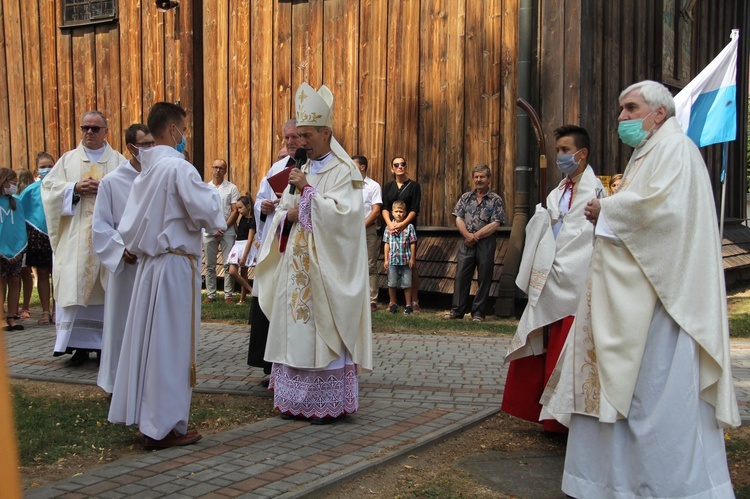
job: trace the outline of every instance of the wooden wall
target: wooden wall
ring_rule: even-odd
[[[674,94],[713,59],[729,41],[731,28],[740,27],[744,33],[750,26],[748,17],[750,9],[744,0],[727,0],[719,6],[713,0],[697,0],[692,22],[693,38],[691,60],[687,63],[691,74],[684,82],[674,81],[663,66],[663,0],[625,0],[618,2],[603,0],[538,0],[539,57],[536,74],[542,121],[548,138],[547,149],[548,158],[555,158],[552,130],[564,123],[580,124],[589,131],[592,141],[590,160],[597,174],[610,175],[623,171],[633,150],[620,142],[617,134],[618,98],[621,91],[629,85],[645,78],[666,82]],[[744,217],[744,195],[746,191],[744,151],[747,134],[746,106],[739,105],[738,140],[732,146],[727,217]],[[718,175],[720,164],[719,146],[702,149],[714,181],[717,204],[719,198]],[[747,95],[748,43],[743,39],[738,71],[738,96]],[[548,185],[555,185],[561,177],[552,160],[548,172]]]
[[[78,145],[80,114],[95,108],[109,116],[109,143],[118,150],[124,150],[122,130],[132,123],[144,120],[151,105],[159,100],[179,101],[188,112],[188,151],[200,172],[216,157],[227,159],[231,178],[241,191],[254,193],[281,145],[281,125],[294,115],[293,95],[303,80],[316,87],[326,83],[335,95],[333,133],[350,154],[363,154],[370,159],[372,177],[382,183],[390,180],[390,156],[405,155],[410,175],[422,184],[424,196],[419,225],[452,226],[451,210],[460,194],[470,188],[470,168],[486,162],[494,170],[493,185],[513,207],[518,25],[518,0],[239,0],[183,1],[178,9],[160,14],[151,0],[120,0],[118,22],[60,30],[60,0],[0,0],[0,76],[0,120],[0,163],[16,168],[29,166],[38,150],[48,150],[54,157]]]
[[[419,225],[446,226],[453,224],[450,214],[460,193],[470,188],[470,169],[483,162],[493,167],[495,187],[503,194],[509,207],[513,205],[512,176],[515,159],[515,118],[518,0],[341,0],[277,1],[217,0],[203,3],[203,110],[205,114],[204,164],[219,156],[230,162],[230,179],[243,191],[254,193],[281,145],[281,125],[294,115],[293,98],[297,87],[305,81],[317,88],[324,83],[334,92],[334,135],[351,155],[362,154],[369,158],[371,176],[381,183],[391,180],[390,157],[398,154],[406,156],[410,175],[422,184],[424,196]]]

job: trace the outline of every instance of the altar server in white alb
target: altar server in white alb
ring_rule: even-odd
[[[331,128],[333,96],[328,88],[323,85],[318,92],[304,82],[296,92],[297,133],[309,159],[301,169],[293,168],[289,176],[291,187],[285,190],[267,230],[256,272],[262,291],[259,296],[260,306],[271,321],[264,360],[273,363],[270,386],[274,393],[274,406],[284,417],[309,419],[313,424],[327,424],[358,409],[358,370],[372,370],[372,345],[363,203],[361,174],[357,166],[333,137]]]
[[[112,392],[137,268],[137,257],[127,250],[117,230],[121,219],[134,181],[142,170],[138,158],[140,150],[154,146],[154,140],[147,127],[142,124],[133,124],[125,132],[126,147],[132,156],[130,160],[123,161],[116,170],[105,176],[100,182],[93,215],[93,247],[102,264],[109,272],[105,297],[104,320],[102,347],[97,384],[108,393]]]
[[[104,292],[107,271],[101,265],[92,247],[92,219],[99,181],[107,174],[115,170],[125,158],[105,141],[108,131],[106,118],[100,111],[88,111],[81,118],[82,141],[77,148],[62,155],[52,170],[42,181],[42,200],[54,259],[53,274],[57,340],[54,349],[55,357],[76,351],[70,361],[70,365],[79,367],[88,358],[90,350],[101,350]]]
[[[584,211],[589,200],[605,195],[603,185],[587,162],[591,149],[589,134],[585,129],[574,125],[566,125],[555,129],[557,166],[564,175],[562,181],[547,195],[546,208],[537,205],[535,214],[527,225],[525,247],[516,283],[528,296],[528,304],[523,313],[505,360],[510,363],[502,403],[502,410],[519,418],[542,423],[546,432],[567,432],[566,428],[550,417],[542,415],[540,400],[546,384],[556,364],[574,319],[579,300],[584,291],[586,277],[593,249],[594,228],[585,217]]]
[[[622,141],[635,148],[616,195],[587,203],[586,216],[595,226],[596,239],[587,286],[571,333],[542,399],[546,409],[570,428],[562,488],[567,495],[575,497],[734,497],[727,466],[722,428],[741,424],[731,376],[725,286],[717,216],[707,169],[698,149],[676,122],[674,100],[665,86],[646,80],[626,88],[620,96],[619,134]]]
[[[162,102],[151,107],[147,123],[155,142],[155,147],[140,149],[141,174],[135,180],[118,229],[124,245],[139,261],[114,387],[109,419],[112,423],[138,424],[147,448],[162,448],[193,443],[202,437],[187,428],[193,386],[195,386],[195,360],[200,322],[201,229],[213,234],[226,228],[217,190],[203,182],[197,170],[182,156],[186,146],[185,131],[185,110],[174,104]]]

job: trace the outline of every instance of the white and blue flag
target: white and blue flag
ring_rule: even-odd
[[[739,31],[735,29],[731,33],[731,41],[709,65],[702,71],[681,91],[675,96],[676,118],[687,135],[700,147],[735,140],[737,131],[736,75]]]

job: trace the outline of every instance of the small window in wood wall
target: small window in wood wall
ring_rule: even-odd
[[[662,53],[662,78],[665,83],[681,88],[690,81],[691,69],[693,33],[693,12],[696,0],[663,0]]]
[[[63,14],[63,27],[69,27],[90,24],[109,22],[117,19],[117,0],[63,0],[62,4]]]

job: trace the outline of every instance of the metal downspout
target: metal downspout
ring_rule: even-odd
[[[503,263],[502,272],[498,282],[499,286],[498,297],[495,304],[495,314],[500,317],[509,317],[515,315],[515,304],[518,291],[515,282],[523,251],[525,236],[525,229],[529,216],[530,188],[533,182],[531,164],[529,156],[531,125],[528,115],[518,107],[517,120],[517,165],[515,169],[515,203],[509,245]],[[518,97],[531,101],[532,43],[534,39],[533,22],[533,0],[520,0],[519,27]]]

